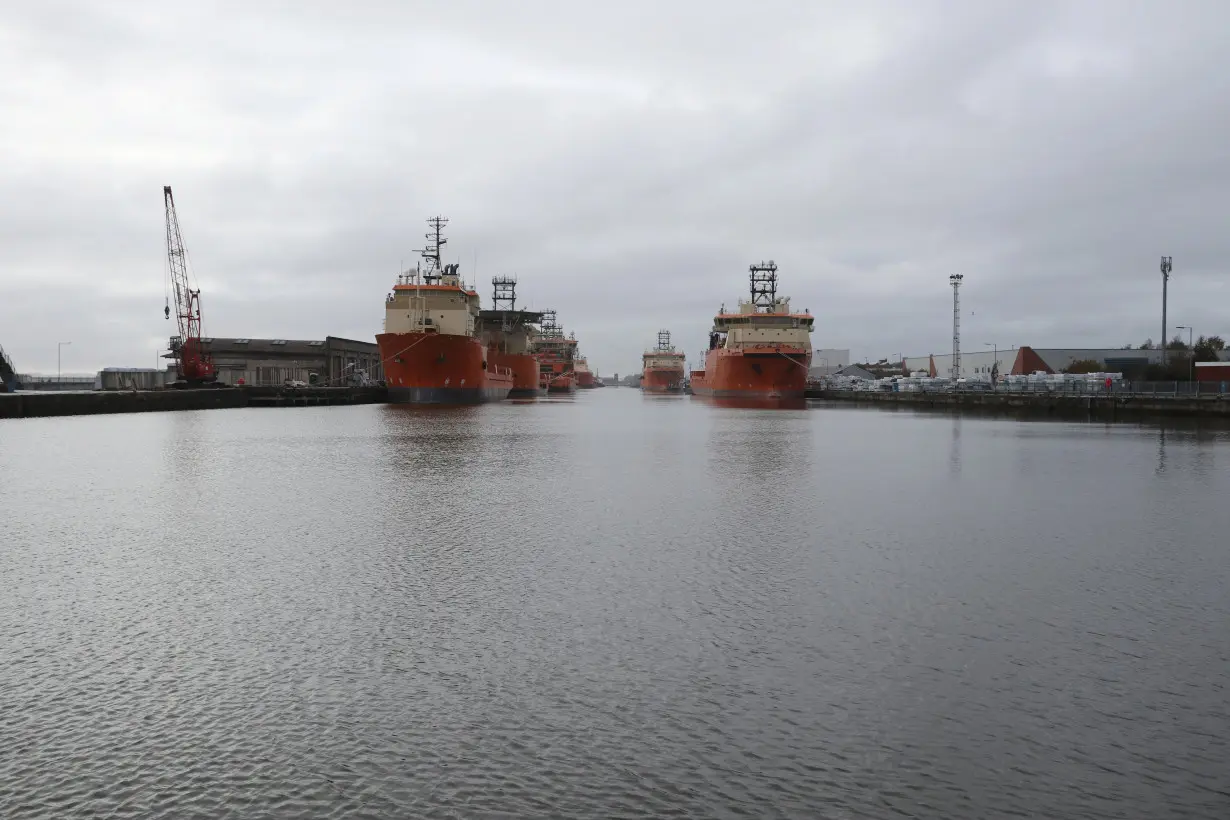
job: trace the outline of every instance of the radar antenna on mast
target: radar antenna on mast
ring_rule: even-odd
[[[440,216],[436,216],[426,220],[431,229],[425,236],[429,244],[418,252],[429,263],[421,275],[425,284],[435,284],[440,281],[444,273],[441,258],[442,247],[449,241],[442,234],[443,228],[448,222],[447,218]]]
[[[759,265],[749,265],[751,300],[756,312],[773,313],[776,309],[777,267],[773,259],[766,262],[762,261]]]

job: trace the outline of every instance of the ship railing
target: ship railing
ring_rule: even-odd
[[[781,348],[785,348],[793,352],[806,353],[809,349],[796,343],[780,342],[753,342],[751,343],[740,343],[737,349],[752,350],[759,350],[764,349],[777,352],[781,352]]]
[[[38,391],[72,391],[93,390],[97,380],[95,376],[46,376],[27,374],[15,374],[16,381],[23,390]]]

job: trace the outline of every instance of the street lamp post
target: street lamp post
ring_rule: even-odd
[[[991,374],[991,381],[993,390],[995,389],[998,376],[998,351],[996,343],[984,343],[984,346],[993,346],[993,366]]]
[[[1194,381],[1194,351],[1192,343],[1192,327],[1188,326],[1176,326],[1176,329],[1182,330],[1186,328],[1189,332],[1188,356],[1189,360],[1189,382]]]
[[[57,351],[57,389],[61,388],[61,351],[63,346],[72,344],[71,340],[66,342],[58,342]]]

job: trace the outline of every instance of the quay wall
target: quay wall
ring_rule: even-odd
[[[996,411],[1050,415],[1093,416],[1110,419],[1161,416],[1205,417],[1230,419],[1230,395],[1198,395],[1134,394],[1090,395],[1048,393],[984,392],[886,392],[814,389],[807,392],[807,397],[865,405],[920,407],[942,409]]]
[[[72,392],[21,392],[0,394],[0,419],[76,415],[214,409],[376,403],[387,401],[387,392],[382,388],[325,387],[319,388],[238,387],[219,388]]]

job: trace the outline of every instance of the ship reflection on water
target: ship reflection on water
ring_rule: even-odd
[[[711,397],[692,395],[692,401],[721,408],[744,409],[802,410],[807,408],[807,400],[803,398],[742,397]]]

